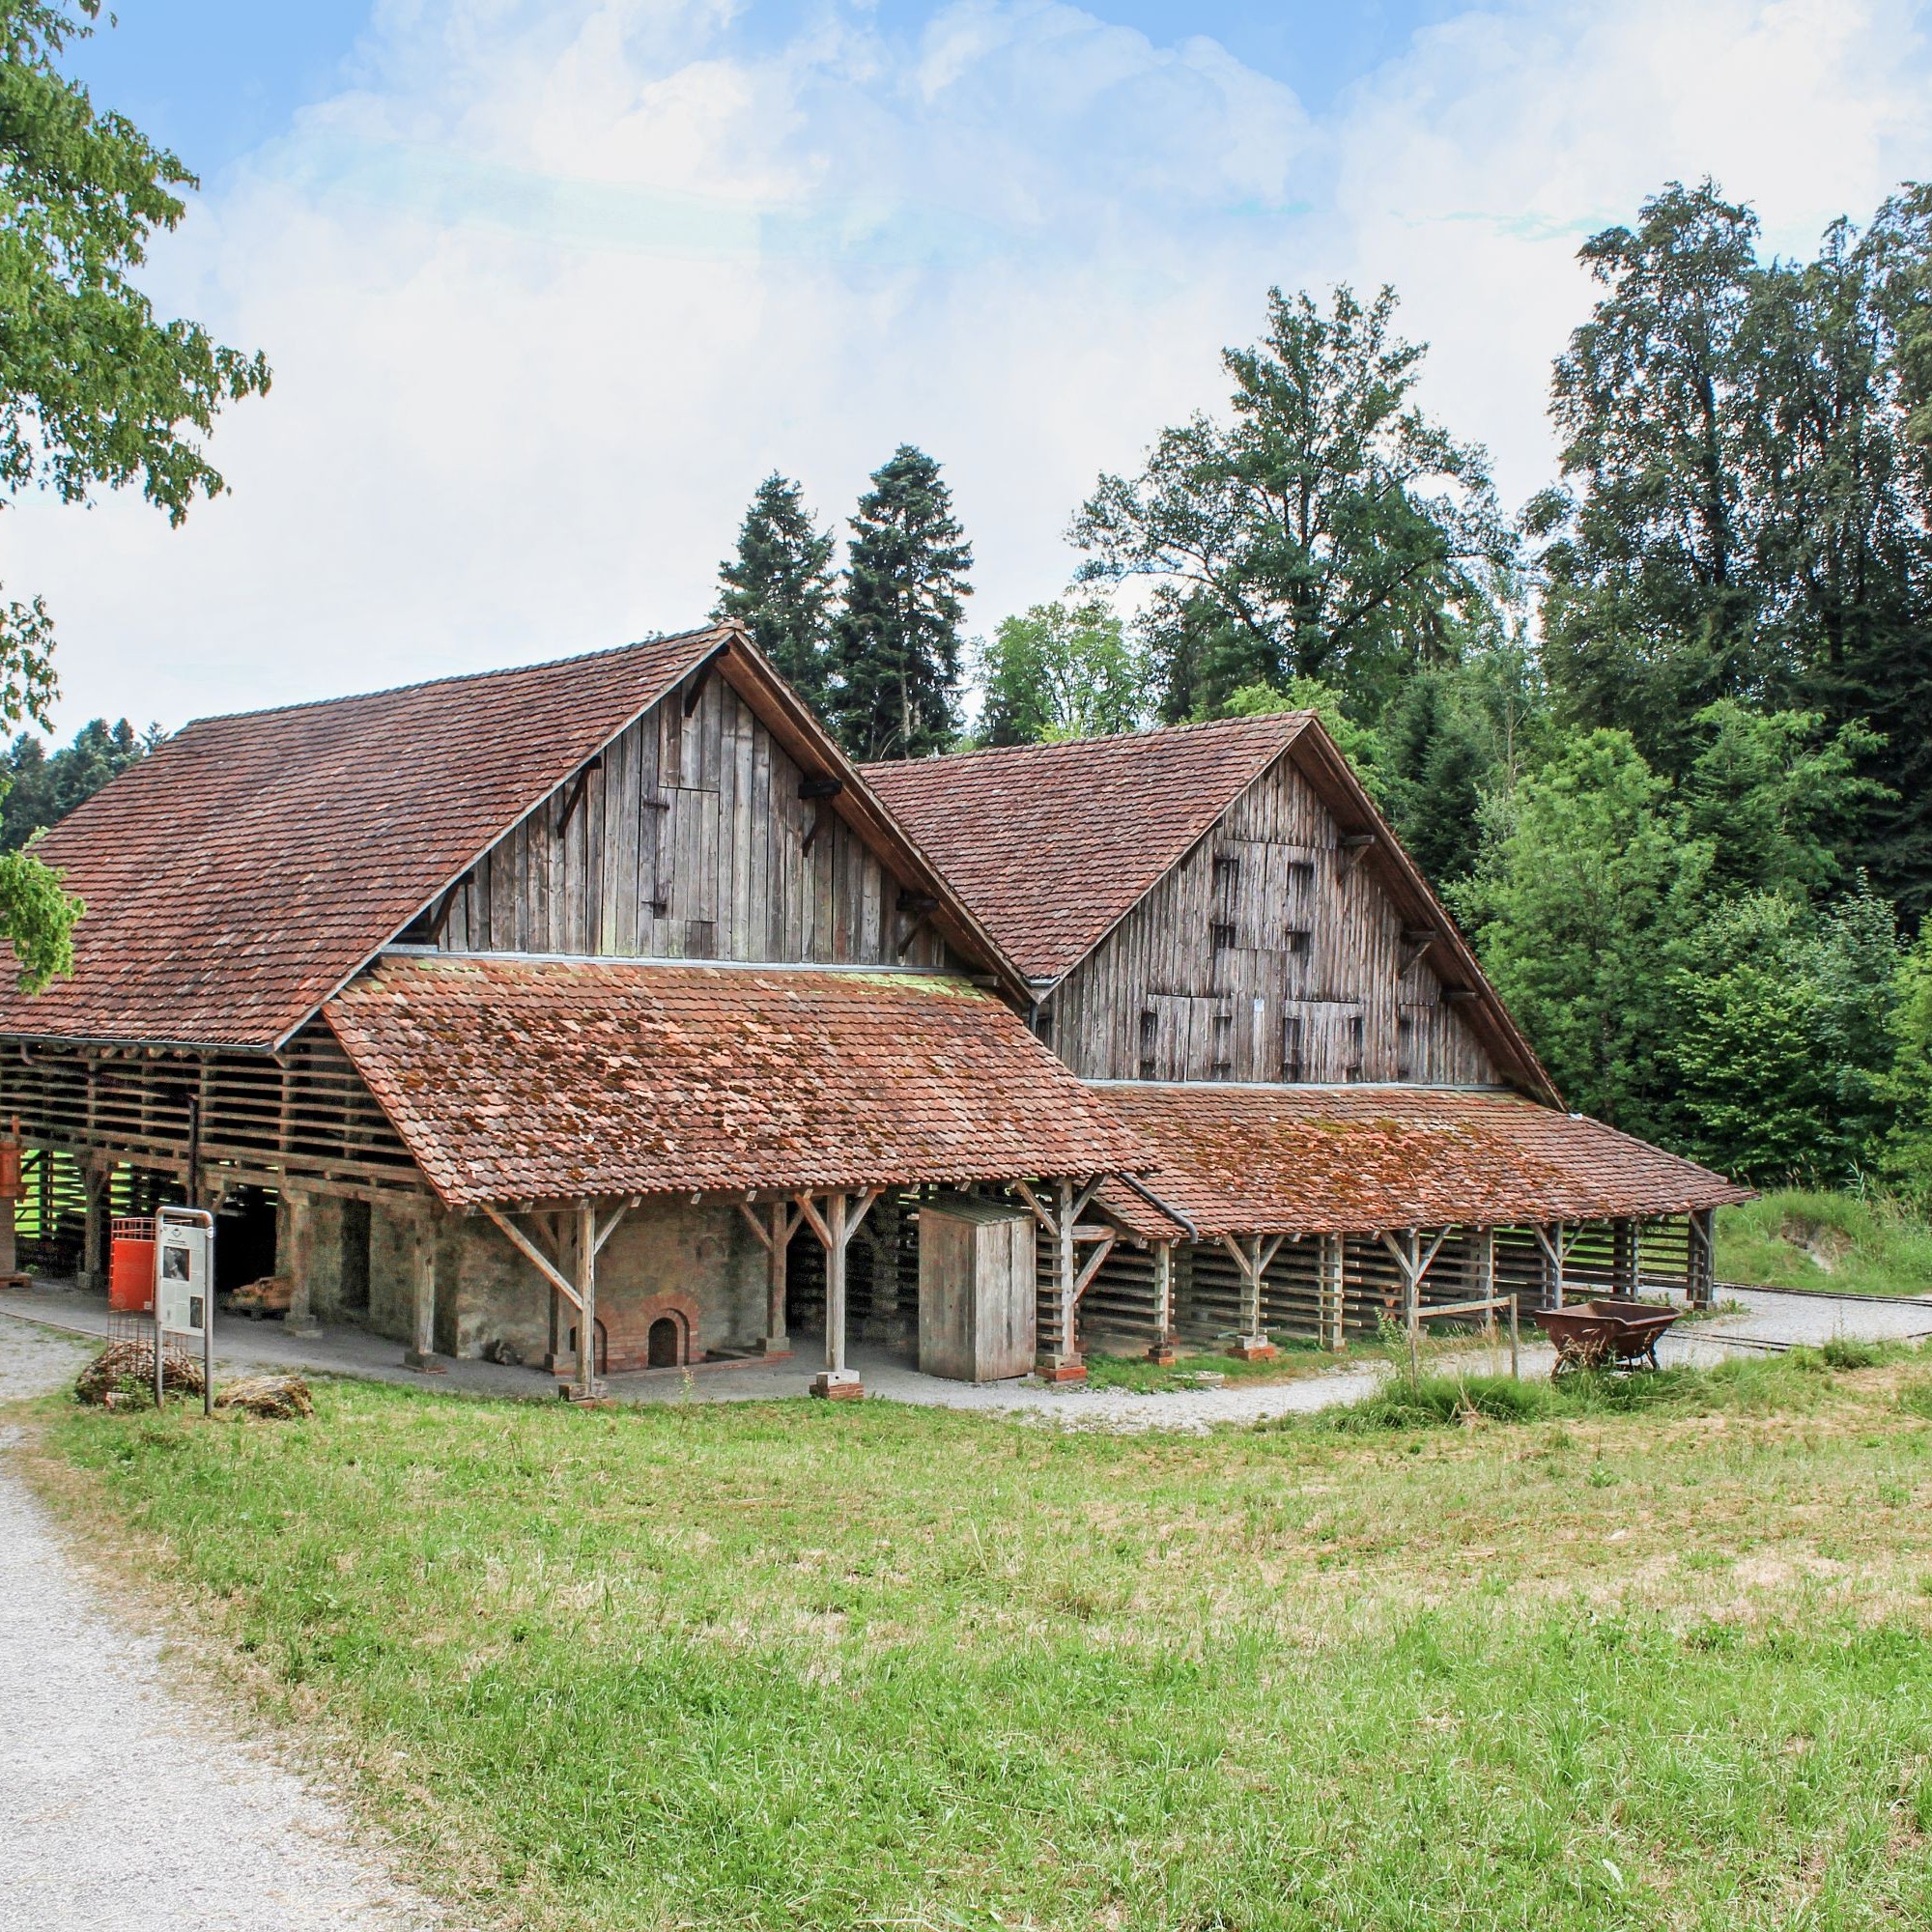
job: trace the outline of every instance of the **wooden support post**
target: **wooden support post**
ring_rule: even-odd
[[[788,1245],[801,1218],[797,1209],[781,1201],[771,1204],[767,1281],[767,1321],[761,1345],[763,1353],[770,1359],[787,1358],[791,1352],[787,1327]]]
[[[318,1337],[322,1331],[313,1309],[313,1280],[315,1265],[316,1223],[313,1197],[299,1190],[284,1190],[281,1196],[282,1215],[278,1235],[277,1272],[290,1278],[291,1297],[284,1324],[285,1334],[306,1338]]]
[[[1689,1217],[1688,1250],[1687,1302],[1691,1308],[1706,1309],[1713,1304],[1715,1281],[1715,1209],[1692,1210]]]
[[[1042,1379],[1057,1383],[1084,1381],[1088,1374],[1077,1344],[1077,1309],[1078,1276],[1075,1255],[1075,1224],[1084,1197],[1077,1202],[1072,1180],[1064,1179],[1055,1183],[1052,1209],[1043,1211],[1029,1192],[1028,1197],[1037,1214],[1047,1223],[1052,1267],[1051,1315],[1037,1358],[1037,1373]]]
[[[82,1170],[84,1197],[83,1249],[80,1285],[93,1291],[102,1291],[106,1287],[109,1222],[111,1211],[111,1168],[90,1165]]]
[[[1476,1297],[1494,1303],[1495,1297],[1494,1229],[1485,1227],[1476,1232],[1473,1242],[1473,1257]],[[1492,1350],[1497,1342],[1498,1325],[1495,1308],[1492,1304],[1486,1313],[1485,1325],[1490,1344]]]
[[[423,1202],[411,1216],[411,1245],[412,1306],[412,1344],[404,1355],[405,1366],[426,1374],[446,1374],[446,1365],[437,1359],[435,1345],[437,1284],[437,1230],[434,1208]]]
[[[1148,1351],[1148,1359],[1156,1365],[1171,1366],[1178,1358],[1178,1338],[1174,1319],[1174,1243],[1158,1239],[1152,1245],[1154,1307],[1154,1338]]]
[[[25,1286],[30,1279],[18,1270],[16,1222],[17,1200],[12,1194],[0,1196],[0,1286]]]
[[[1318,1259],[1318,1326],[1321,1343],[1335,1353],[1345,1350],[1345,1237],[1338,1233],[1321,1236]]]
[[[599,1373],[596,1299],[597,1253],[601,1245],[594,1206],[585,1200],[575,1209],[575,1241],[576,1286],[580,1312],[575,1400],[587,1403],[598,1399],[602,1389]]]
[[[1628,1218],[1620,1218],[1612,1223],[1611,1291],[1613,1295],[1633,1297],[1637,1293],[1636,1245],[1636,1222]]]
[[[767,1321],[759,1349],[767,1360],[787,1359],[791,1353],[787,1329],[788,1246],[802,1219],[802,1209],[782,1201],[772,1203],[761,1212],[741,1202],[738,1210],[767,1253]]]
[[[848,1367],[846,1356],[846,1262],[850,1239],[878,1197],[879,1189],[872,1189],[856,1198],[843,1190],[819,1197],[798,1196],[800,1209],[825,1248],[825,1368],[810,1385],[812,1395],[831,1400],[850,1400],[864,1396],[862,1378]]]
[[[1252,1361],[1272,1359],[1279,1353],[1265,1332],[1263,1317],[1263,1290],[1264,1271],[1278,1250],[1284,1237],[1278,1236],[1264,1248],[1262,1236],[1250,1235],[1237,1239],[1223,1236],[1223,1244],[1235,1260],[1242,1279],[1242,1329],[1229,1353],[1237,1359]]]
[[[1385,1232],[1380,1236],[1382,1243],[1396,1263],[1403,1284],[1404,1324],[1406,1332],[1411,1379],[1419,1378],[1420,1285],[1447,1237],[1448,1230],[1444,1229],[1436,1235],[1425,1253],[1422,1248],[1419,1230],[1411,1229],[1399,1238]]]
[[[1539,1225],[1533,1229],[1544,1260],[1545,1305],[1559,1308],[1565,1305],[1564,1264],[1575,1237],[1566,1238],[1566,1223],[1558,1222],[1546,1227]]]

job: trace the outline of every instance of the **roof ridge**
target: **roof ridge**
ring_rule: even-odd
[[[1223,729],[1231,725],[1302,724],[1319,715],[1307,707],[1275,712],[1198,721],[1072,738],[1002,746],[980,746],[921,758],[876,760],[861,763],[861,771],[930,768],[942,764],[1014,755],[1041,755],[1083,751],[1105,745],[1152,742]]]
[[[293,701],[287,704],[203,715],[184,722],[175,737],[197,725],[279,717],[306,711],[319,712],[369,700],[462,684],[479,684],[592,663],[655,646],[667,646],[737,628],[726,619],[678,632],[666,633],[556,658],[421,679],[327,697]]]

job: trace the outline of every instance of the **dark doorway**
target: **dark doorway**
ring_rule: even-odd
[[[216,1209],[215,1268],[217,1293],[225,1294],[276,1272],[276,1197],[270,1191],[245,1185],[233,1190]]]
[[[370,1266],[370,1205],[365,1201],[345,1198],[342,1204],[342,1248],[340,1273],[340,1305],[345,1314],[365,1315],[368,1309]]]
[[[683,1358],[683,1341],[681,1325],[675,1317],[660,1317],[651,1323],[647,1336],[647,1364],[651,1369],[681,1366]]]

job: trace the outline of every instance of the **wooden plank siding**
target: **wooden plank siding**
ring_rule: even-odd
[[[902,956],[898,941],[913,922],[897,909],[901,885],[834,807],[799,798],[803,772],[724,678],[706,677],[690,717],[684,714],[685,690],[673,693],[609,745],[600,761],[563,783],[477,862],[456,888],[436,943],[445,952],[514,952],[569,955],[932,966],[956,964],[929,928],[913,933]]]
[[[196,1148],[204,1185],[244,1182],[273,1187],[296,1181],[316,1189],[363,1195],[424,1184],[397,1132],[325,1023],[311,1022],[278,1055],[104,1052],[47,1044],[21,1044],[0,1059],[0,1113],[20,1119],[26,1144],[82,1160],[129,1161],[154,1172],[185,1178],[189,1146]]]
[[[1369,864],[1341,844],[1335,823],[1286,754],[1231,806],[1218,823],[1064,980],[1051,996],[1041,1031],[1069,1066],[1086,1078],[1335,1083],[1353,1080],[1446,1085],[1497,1085],[1500,1075],[1468,1025],[1441,997],[1441,987]]]

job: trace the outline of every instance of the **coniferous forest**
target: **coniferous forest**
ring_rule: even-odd
[[[1807,262],[1769,257],[1753,211],[1711,184],[1670,185],[1580,250],[1596,294],[1549,375],[1560,472],[1525,505],[1500,501],[1477,425],[1439,422],[1421,400],[1426,346],[1403,337],[1396,291],[1268,292],[1259,340],[1224,353],[1227,406],[1158,431],[1135,473],[1101,476],[1070,519],[1073,582],[970,641],[962,628],[972,554],[936,462],[903,446],[879,469],[851,523],[845,572],[795,483],[776,474],[759,487],[723,577],[720,613],[741,616],[859,758],[902,757],[1309,705],[1321,714],[1463,924],[1573,1105],[1754,1181],[1932,1197],[1932,186],[1908,187],[1861,225],[1835,222]]]

